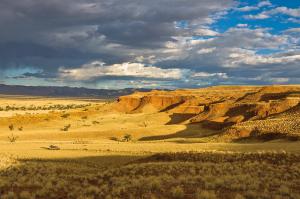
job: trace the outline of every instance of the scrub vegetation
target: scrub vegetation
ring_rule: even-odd
[[[62,198],[152,198],[183,198],[200,199],[205,198],[209,199],[220,198],[230,199],[253,198],[300,198],[300,155],[283,152],[234,153],[207,152],[197,153],[193,152],[185,153],[164,153],[136,158],[132,156],[129,162],[120,157],[115,157],[111,154],[103,158],[115,160],[106,166],[101,159],[93,158],[81,159],[30,159],[16,160],[12,157],[1,157],[0,186],[1,198]]]

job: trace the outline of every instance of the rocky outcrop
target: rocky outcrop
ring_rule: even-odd
[[[177,116],[189,114],[193,116],[187,119],[188,123],[201,123],[203,127],[216,130],[229,131],[228,135],[243,136],[248,136],[252,129],[246,128],[243,124],[259,121],[264,121],[264,130],[268,129],[268,125],[266,121],[292,109],[298,105],[300,101],[300,86],[268,86],[264,87],[256,86],[221,86],[198,89],[191,89],[171,91],[162,91],[138,92],[131,95],[120,97],[115,105],[116,110],[128,113],[147,112],[165,112]],[[274,130],[274,128],[269,128],[270,129]]]
[[[216,104],[220,102],[229,101],[233,102],[240,97],[241,97],[246,93],[250,91],[255,91],[258,89],[255,87],[246,87],[241,90],[241,87],[214,87],[199,89],[191,89],[171,91],[161,91],[141,92],[137,92],[131,95],[123,96],[118,98],[115,108],[120,111],[131,113],[142,112],[145,106],[151,106],[158,111],[166,111],[174,113],[193,113],[198,114],[204,111],[207,106],[212,104]]]
[[[159,94],[159,93],[151,95],[139,93],[137,93],[132,95],[120,97],[118,100],[117,109],[122,111],[131,113],[142,112],[146,106],[151,106],[157,111],[167,111],[168,109],[172,109],[188,100],[191,96],[183,96],[167,95]]]

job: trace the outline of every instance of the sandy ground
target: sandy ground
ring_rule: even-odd
[[[10,154],[21,159],[34,158],[48,159],[57,158],[73,158],[88,157],[121,155],[150,155],[154,153],[167,152],[187,152],[191,151],[196,152],[210,151],[229,152],[283,152],[281,151],[296,153],[300,153],[299,143],[296,142],[287,144],[283,142],[252,144],[215,143],[203,143],[181,144],[174,142],[148,142],[128,143],[120,142],[120,143],[104,140],[101,140],[93,142],[87,142],[83,144],[79,144],[72,142],[45,142],[41,141],[37,142],[27,141],[22,141],[14,143],[0,142],[0,153],[5,154]],[[45,149],[51,145],[59,146],[61,150],[51,150]]]
[[[112,103],[93,101],[83,101],[80,99],[52,99],[12,98],[6,97],[0,99],[1,105],[12,105],[24,106],[52,104],[60,103],[65,105],[72,104],[90,103],[90,106],[83,108],[63,110],[54,110],[46,112],[35,111],[34,114],[12,115],[8,115],[0,117],[0,153],[7,153],[15,155],[22,158],[71,158],[119,154],[140,154],[142,155],[161,152],[196,151],[233,151],[240,152],[263,151],[281,151],[300,152],[299,142],[293,142],[289,143],[278,141],[264,143],[248,144],[226,143],[203,143],[203,138],[216,133],[214,131],[202,129],[200,125],[188,125],[183,124],[169,125],[171,118],[166,112],[156,113],[145,113],[127,114],[114,111]],[[132,135],[132,142],[113,141],[113,139],[121,140],[126,133]],[[60,150],[54,151],[45,149],[51,145],[59,146]],[[13,136],[17,138],[16,142],[11,144],[8,138]],[[66,131],[61,130],[66,126],[70,125],[70,128]],[[13,125],[13,130],[9,130],[9,125]]]

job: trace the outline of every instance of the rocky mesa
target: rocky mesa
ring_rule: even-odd
[[[137,92],[130,95],[119,97],[114,107],[117,111],[128,113],[146,113],[165,112],[171,115],[182,116],[182,119],[178,121],[187,125],[195,123],[199,123],[202,127],[214,130],[219,132],[216,138],[228,141],[248,139],[257,139],[270,140],[279,138],[290,139],[298,139],[300,132],[300,86],[296,85],[276,85],[272,86],[215,86],[206,88],[194,89],[188,89],[169,91],[160,91],[154,90],[150,92]]]

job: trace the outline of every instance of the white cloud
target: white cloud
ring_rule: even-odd
[[[300,25],[300,19],[292,18],[288,18],[287,21],[295,23],[299,23]]]
[[[164,50],[162,54],[157,57],[156,61],[161,64],[167,63],[169,67],[179,61],[180,65],[194,65],[186,68],[201,67],[207,68],[210,67],[237,67],[239,64],[231,64],[233,60],[229,56],[229,54],[233,54],[237,52],[239,55],[242,48],[246,52],[248,51],[255,54],[256,51],[262,49],[270,49],[277,50],[283,46],[289,45],[289,37],[286,35],[273,35],[269,33],[269,29],[265,29],[261,28],[257,29],[250,29],[246,27],[242,28],[231,28],[217,37],[207,39],[203,38],[199,39],[185,38],[178,39],[175,41],[169,42],[167,46],[167,50]]]
[[[266,0],[267,1],[261,1],[255,6],[248,6],[236,8],[235,10],[242,12],[246,12],[260,9],[261,8],[266,6],[270,6],[272,5],[270,1]]]
[[[242,28],[248,27],[248,24],[237,24],[237,27]]]
[[[290,80],[290,78],[270,78],[266,80],[270,81],[268,82],[277,83],[288,83]]]
[[[285,31],[283,32],[288,33],[300,33],[300,28],[291,28],[289,29],[288,29]]]
[[[261,1],[258,3],[258,7],[270,6],[273,4],[269,1],[267,0],[265,1]]]
[[[156,56],[154,55],[144,56],[143,55],[135,57],[134,62],[142,63],[146,63],[153,64],[156,62]]]
[[[194,71],[209,71],[214,70],[218,71],[221,67],[227,71],[245,70],[258,70],[258,68],[270,67],[275,66],[280,67],[284,67],[288,64],[293,65],[291,67],[300,62],[300,55],[296,48],[297,41],[291,43],[293,36],[285,34],[284,32],[278,35],[270,33],[270,29],[265,28],[251,29],[243,25],[238,25],[238,28],[231,28],[217,37],[206,39],[203,38],[190,41],[185,39],[186,43],[182,39],[179,44],[173,41],[173,48],[177,50],[169,57],[162,58],[160,64],[174,65],[174,63],[179,63],[180,65],[184,65]],[[291,50],[294,46],[295,50],[292,52],[287,53],[287,50]],[[265,51],[266,53],[262,54],[261,50]],[[202,72],[197,75],[204,75]],[[296,29],[292,31],[299,31]]]
[[[246,6],[244,7],[236,8],[237,11],[246,12],[255,10],[260,9],[256,6]]]
[[[216,47],[212,48],[206,48],[200,49],[196,52],[199,54],[205,54],[214,52],[216,49]]]
[[[300,17],[300,8],[294,8],[280,7],[276,7],[276,8],[266,11],[264,11],[256,15],[246,15],[245,18],[248,19],[266,19],[271,17],[272,15],[281,14],[287,15],[293,17]]]
[[[198,72],[196,73],[195,73],[191,76],[194,77],[200,77],[202,78],[215,77],[226,79],[228,78],[227,74],[225,73],[212,73],[202,72]]]
[[[279,14],[277,13],[288,15],[294,17],[300,17],[300,8],[294,8],[296,9],[284,7],[278,7],[270,11],[269,12],[269,13],[274,14]]]
[[[244,16],[244,18],[249,19],[265,19],[270,18],[270,15],[269,15],[265,13],[260,13],[256,15],[248,15]]]
[[[274,56],[259,55],[255,53],[255,51],[240,49],[236,49],[235,52],[231,52],[228,57],[226,61],[225,67],[238,67],[242,65],[246,65],[259,66],[267,64],[286,64],[298,61],[300,61],[300,54],[287,55],[277,56],[277,57],[273,55]]]
[[[143,64],[139,63],[124,63],[120,64],[106,65],[103,62],[96,61],[86,64],[78,68],[72,69],[67,69],[63,67],[59,68],[60,76],[63,78],[78,80],[89,80],[94,78],[107,76],[130,77],[141,77],[145,78],[166,79],[180,79],[183,75],[184,71],[180,69],[162,69],[158,67],[152,66],[148,66],[148,67]]]
[[[213,30],[203,28],[199,28],[195,30],[194,33],[195,35],[202,36],[217,36],[219,33]]]
[[[250,49],[269,48],[278,48],[279,46],[287,44],[288,40],[286,36],[284,35],[274,35],[270,34],[268,29],[260,28],[256,29],[242,28],[231,28],[224,33],[223,33],[221,37],[216,38],[208,44],[213,46],[213,47],[217,46],[220,48],[228,48],[226,47],[233,48],[231,47],[238,48]]]

